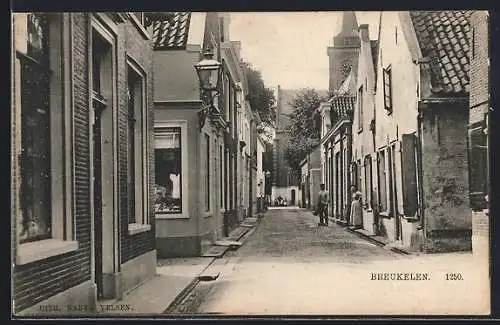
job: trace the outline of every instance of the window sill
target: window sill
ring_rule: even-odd
[[[133,235],[137,234],[151,230],[151,225],[147,224],[146,224],[130,223],[132,224],[128,224],[128,231],[129,235]]]
[[[158,213],[154,215],[156,219],[189,219],[189,216],[186,215],[182,213],[179,213],[165,214]]]
[[[51,257],[68,253],[74,251],[78,249],[78,241],[66,241],[55,239],[47,239],[38,241],[21,244],[18,246],[16,260],[16,264],[19,265],[28,264],[37,261],[45,259]]]

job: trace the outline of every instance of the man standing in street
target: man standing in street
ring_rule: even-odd
[[[325,189],[325,184],[320,184],[320,190],[318,194],[317,212],[319,216],[320,220],[319,226],[328,226],[328,214],[327,210],[329,198],[328,200],[328,193]]]

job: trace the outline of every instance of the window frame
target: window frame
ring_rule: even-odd
[[[204,190],[204,208],[205,216],[207,217],[211,215],[213,208],[211,200],[212,198],[213,192],[211,188],[213,183],[212,182],[212,173],[210,169],[212,166],[211,160],[212,156],[210,152],[212,146],[211,143],[211,137],[209,133],[205,132],[204,131],[202,139],[203,147],[203,151],[205,155],[203,162],[204,162],[203,174]]]
[[[358,133],[362,132],[363,130],[363,108],[364,88],[362,84],[358,89],[357,95],[358,101],[357,99],[358,104],[357,102],[358,115],[357,113],[358,119]]]
[[[188,120],[169,120],[167,121],[155,121],[154,128],[154,150],[159,149],[162,149],[156,146],[156,136],[162,133],[162,130],[173,128],[180,128],[181,158],[181,193],[182,211],[179,213],[158,213],[154,212],[155,219],[189,219],[189,192],[188,188],[189,178],[188,170],[189,166],[188,155]]]
[[[130,214],[128,217],[128,232],[131,235],[150,230],[151,229],[148,200],[149,192],[149,187],[148,150],[148,134],[147,130],[148,116],[148,104],[147,84],[148,76],[145,70],[131,57],[127,54],[126,58],[127,74],[127,86],[129,79],[129,72],[133,71],[138,78],[140,94],[139,102],[140,106],[137,105],[137,98],[134,107],[134,117],[135,121],[134,132],[134,165],[135,177],[134,186],[135,216],[132,223]],[[129,143],[127,143],[127,156],[130,149]],[[141,206],[140,211],[137,207],[138,201]],[[129,128],[127,128],[127,133],[129,132]],[[137,168],[138,164],[141,167]]]
[[[377,153],[377,161],[378,169],[377,167],[378,183],[379,183],[378,190],[379,193],[378,204],[379,205],[378,210],[380,211],[380,215],[384,217],[389,217],[390,213],[389,209],[388,186],[388,168],[387,147],[379,149]],[[383,188],[381,187],[383,183]]]
[[[372,205],[373,185],[373,167],[372,156],[369,154],[364,157],[364,184],[365,200],[364,205],[365,209],[369,212],[373,209]]]
[[[16,245],[15,264],[22,265],[78,250],[79,246],[76,237],[74,214],[74,201],[73,197],[74,187],[73,177],[74,159],[73,113],[72,98],[72,66],[68,57],[71,47],[71,17],[67,14],[43,14],[47,20],[48,40],[48,54],[50,71],[48,89],[49,128],[51,145],[49,149],[50,159],[50,191],[52,197],[62,197],[62,200],[51,200],[49,217],[51,221],[50,238],[21,243],[17,227],[22,223],[21,204],[21,190],[20,186],[23,177],[20,165],[22,131],[20,127],[22,119],[22,103],[21,99],[22,87],[21,71],[22,67],[21,61],[30,59],[27,54],[28,42],[27,26],[29,13],[16,13],[13,18],[15,56],[13,58],[14,92],[12,116],[13,120],[12,145],[13,150],[12,187],[15,197],[12,208],[15,218],[10,219],[16,223],[15,230]],[[58,40],[56,44],[53,40]]]
[[[392,70],[392,66],[390,65],[383,69],[382,77],[383,85],[384,107],[385,111],[386,110],[388,115],[392,114],[393,110],[393,103]]]
[[[144,39],[148,40],[151,39],[151,34],[150,34],[145,26],[145,13],[140,11],[141,17],[137,17],[136,12],[128,12],[128,15],[129,19],[138,30]]]

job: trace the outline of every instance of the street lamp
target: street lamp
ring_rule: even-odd
[[[214,99],[217,95],[220,89],[221,71],[222,64],[213,58],[213,53],[211,49],[207,49],[204,53],[204,59],[194,65],[197,73],[202,94],[201,93],[202,101],[202,109],[198,112],[200,131],[203,126],[207,116],[213,108]]]

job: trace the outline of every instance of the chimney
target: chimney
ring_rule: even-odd
[[[363,24],[361,25],[360,25],[358,30],[360,35],[361,40],[364,42],[369,42],[369,25],[367,24]]]
[[[230,32],[229,34],[230,27],[230,23],[231,21],[229,12],[221,12],[223,13],[219,13],[219,21],[220,19],[222,25],[221,28],[222,37],[225,42],[231,41],[230,40]]]

